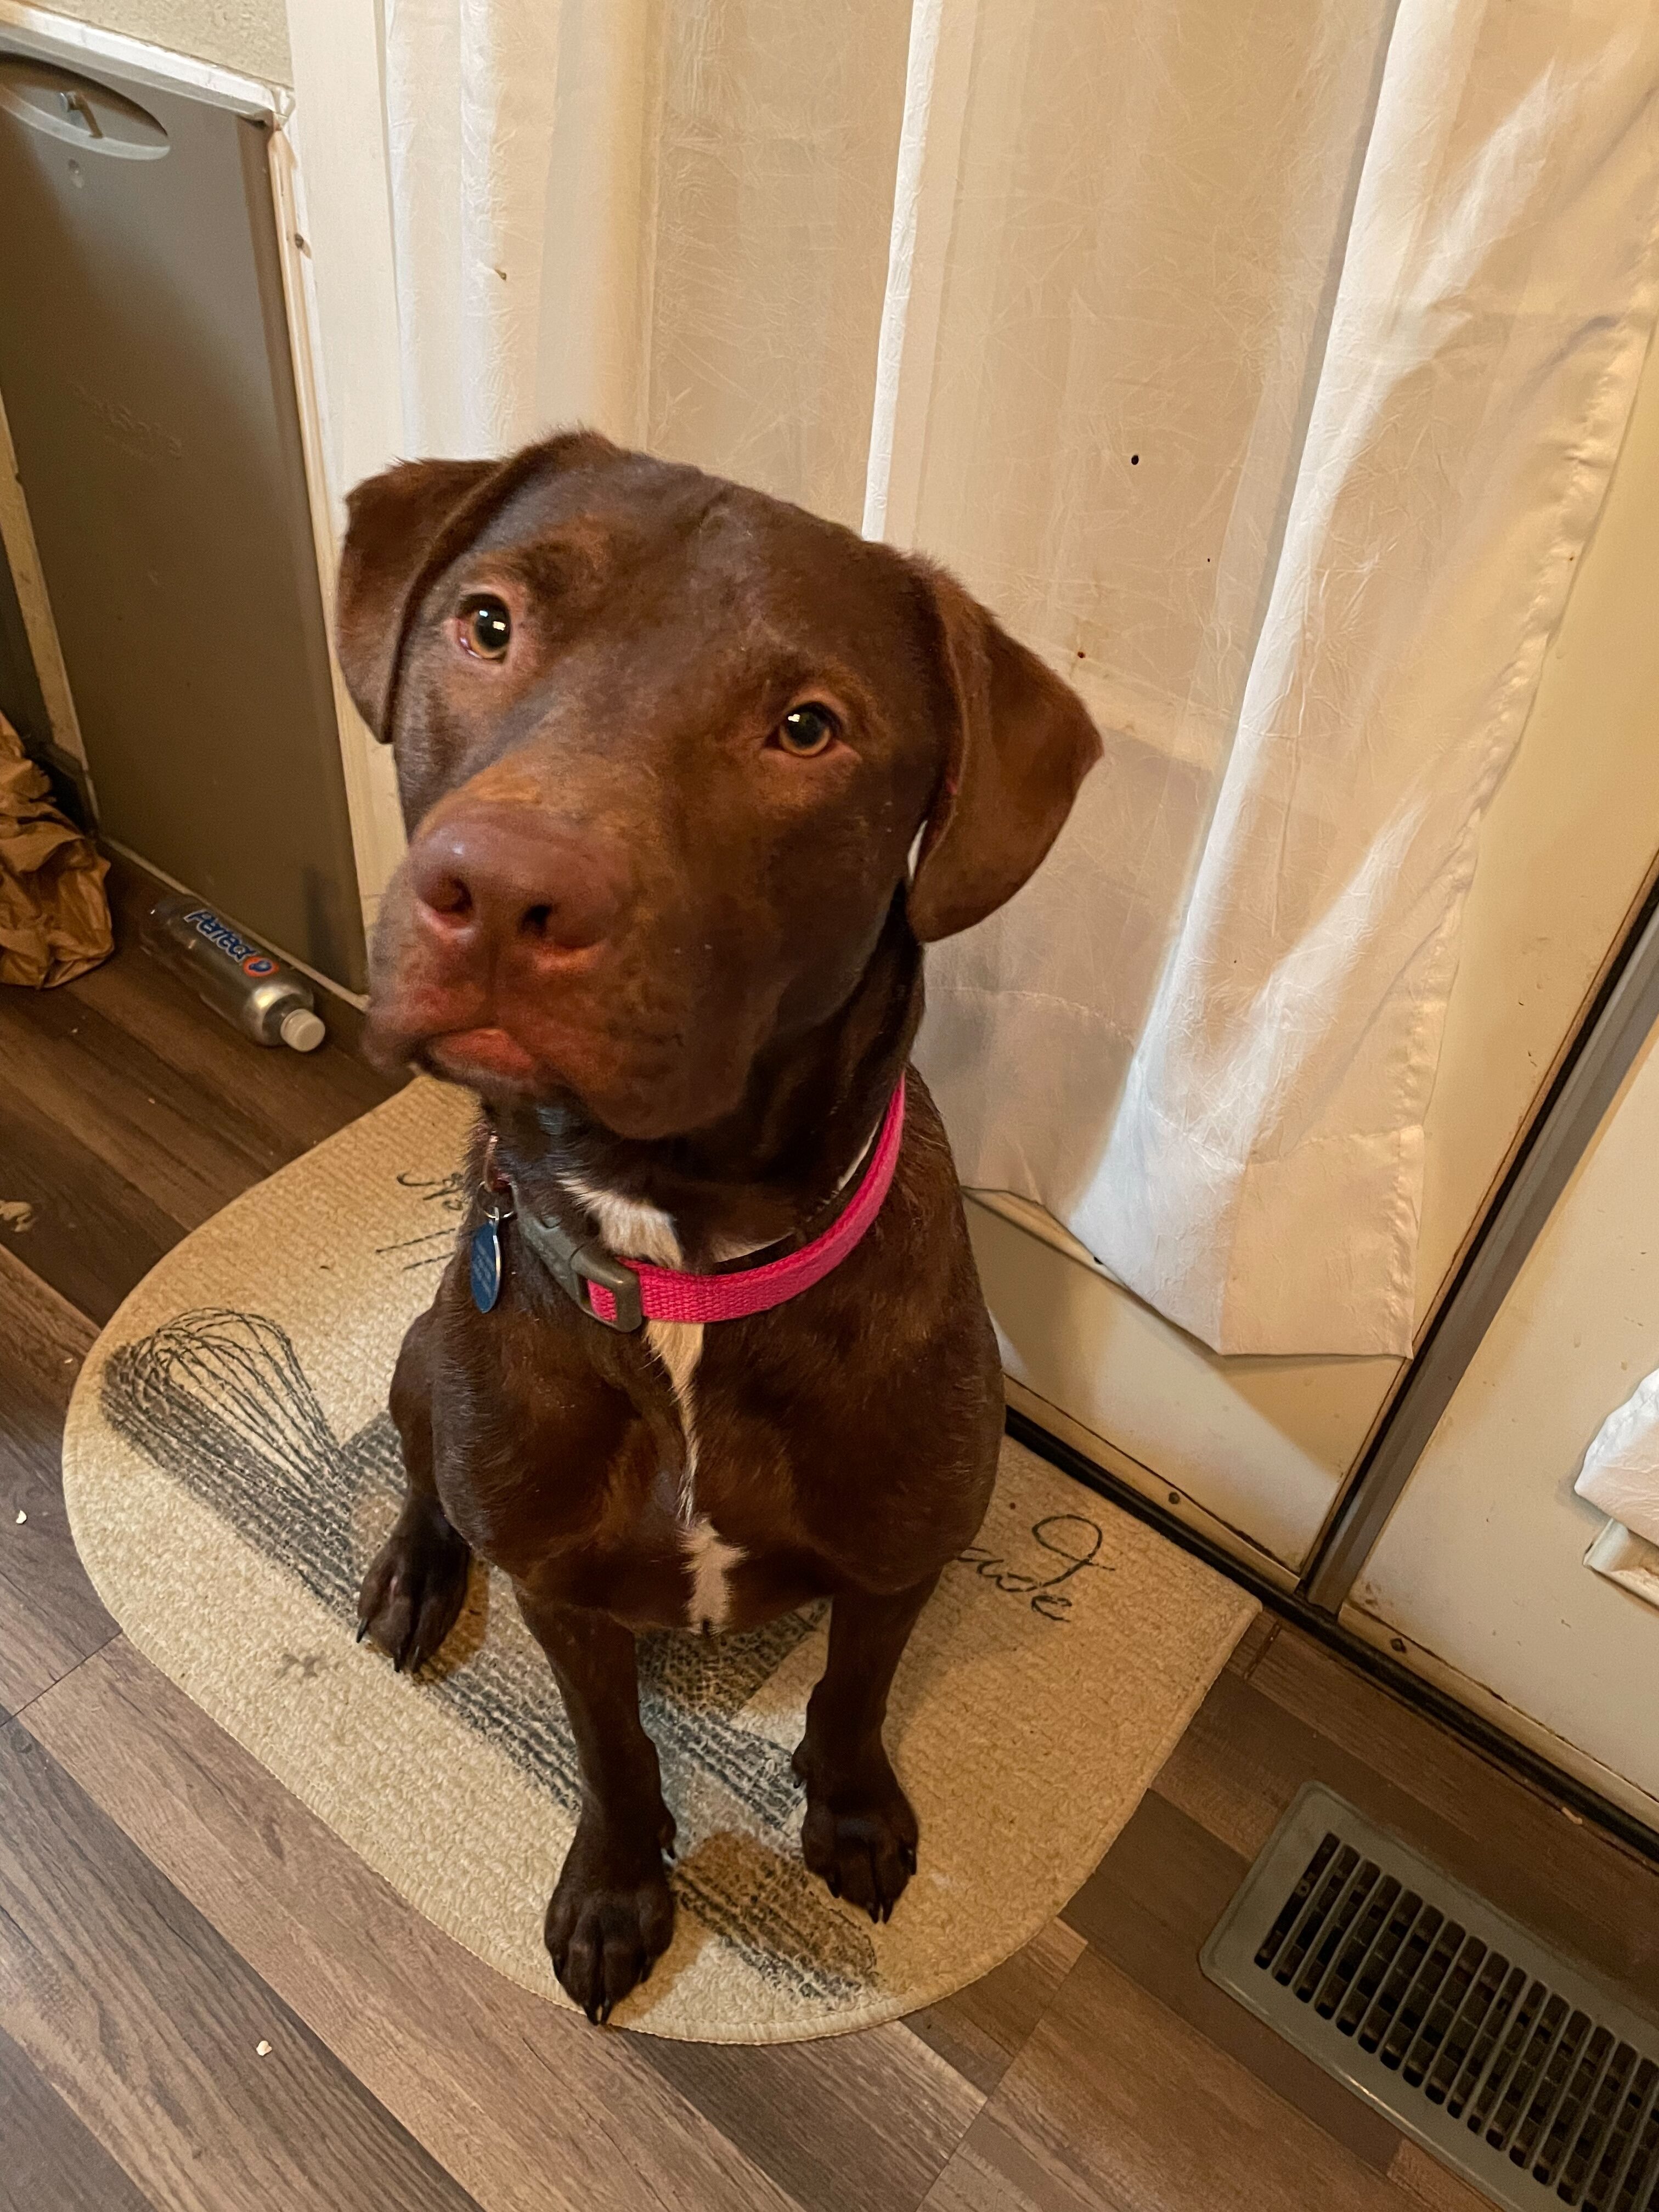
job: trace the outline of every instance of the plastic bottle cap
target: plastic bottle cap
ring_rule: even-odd
[[[314,1012],[297,1006],[292,1008],[283,1017],[278,1031],[283,1042],[297,1051],[307,1052],[314,1049],[325,1041],[326,1031],[323,1021]]]

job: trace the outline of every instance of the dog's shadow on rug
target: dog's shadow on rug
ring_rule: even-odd
[[[168,1474],[325,1608],[346,1638],[356,1629],[357,1583],[393,1521],[403,1487],[400,1449],[388,1414],[380,1413],[350,1438],[336,1437],[284,1329],[258,1314],[216,1307],[187,1312],[111,1354],[102,1376],[101,1412],[112,1429]],[[750,1632],[714,1639],[665,1634],[640,1639],[641,1716],[659,1745],[670,1802],[708,1808],[672,1878],[681,1905],[769,1983],[787,1982],[805,2000],[842,2003],[878,1984],[875,1949],[859,1925],[830,1899],[798,1856],[801,1794],[787,1748],[739,1721],[742,1710],[823,1622],[821,1605]],[[573,1823],[581,1797],[574,1746],[544,1656],[492,1577],[475,1568],[465,1613],[420,1686],[555,1799]]]

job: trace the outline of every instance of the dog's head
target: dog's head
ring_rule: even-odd
[[[970,926],[1008,899],[1045,855],[1100,747],[1077,697],[944,574],[775,499],[573,432],[498,463],[426,461],[398,465],[355,491],[339,586],[338,650],[353,698],[376,733],[394,745],[410,851],[386,896],[374,951],[372,1030],[380,1050],[496,1097],[570,1100],[620,1135],[650,1139],[705,1127],[739,1104],[756,1056],[771,1041],[822,1024],[849,998],[901,893],[912,931],[924,943]]]

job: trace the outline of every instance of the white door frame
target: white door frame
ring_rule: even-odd
[[[374,738],[350,702],[332,651],[334,590],[348,491],[404,454],[390,191],[376,0],[287,0],[293,85],[270,137],[270,164],[307,483],[330,640],[337,723],[365,928],[372,928],[381,896],[406,843],[391,754]]]

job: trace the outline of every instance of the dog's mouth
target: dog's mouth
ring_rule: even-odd
[[[699,1126],[732,1103],[751,1054],[742,1049],[748,1029],[706,987],[701,969],[689,974],[682,946],[672,981],[662,979],[671,958],[653,945],[598,945],[560,960],[556,974],[524,973],[509,957],[477,963],[442,959],[397,910],[384,920],[377,939],[366,1042],[375,1062],[391,1070],[411,1066],[503,1104],[571,1107],[617,1135],[651,1139]]]
[[[537,1105],[592,1097],[589,1110],[607,1095],[621,1073],[605,1057],[583,1049],[574,1038],[544,1039],[533,1032],[527,1036],[487,1013],[395,1041],[381,1031],[374,1056],[386,1065],[401,1065],[472,1091],[487,1101]]]
[[[482,988],[449,989],[418,976],[378,979],[371,995],[365,1039],[369,1058],[389,1073],[413,1068],[489,1096],[531,1100],[569,1079],[563,1061],[586,1058],[574,1037],[544,1036],[541,1024],[525,1024],[494,1002],[493,994]]]
[[[428,1039],[419,1055],[447,1079],[476,1089],[503,1089],[528,1095],[545,1084],[545,1073],[536,1059],[507,1029],[491,1024],[454,1031]]]
[[[372,1058],[388,1069],[410,1067],[471,1091],[489,1103],[571,1106],[618,1134],[645,1139],[671,1134],[696,1115],[684,1097],[688,1074],[682,1025],[659,1023],[635,1034],[619,1034],[613,1024],[502,1018],[492,1005],[446,1008],[423,1007],[418,1022],[407,1006],[371,1009],[368,1037]]]

